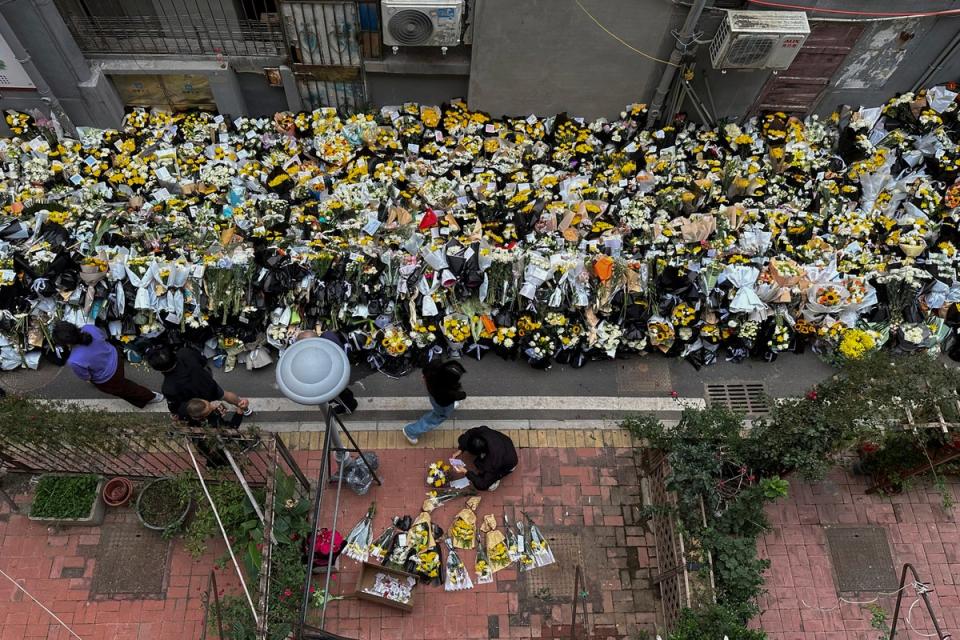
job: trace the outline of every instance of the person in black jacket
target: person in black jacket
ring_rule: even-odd
[[[494,491],[499,485],[500,481],[515,469],[518,463],[518,456],[514,445],[509,437],[486,426],[480,426],[467,431],[458,438],[459,449],[452,457],[457,458],[464,452],[473,454],[476,471],[470,470],[466,471],[466,478],[479,490]]]
[[[147,351],[145,359],[153,369],[163,374],[164,380],[161,388],[171,413],[182,418],[187,417],[185,404],[190,400],[196,398],[209,401],[225,401],[239,408],[244,415],[250,415],[249,400],[229,391],[225,391],[217,383],[207,365],[206,358],[197,350],[187,346],[181,348],[175,352],[167,345],[160,345]]]
[[[463,390],[460,383],[461,376],[465,374],[465,370],[459,362],[453,361],[444,361],[439,359],[429,363],[423,370],[423,376],[432,406],[432,410],[413,423],[406,425],[402,430],[403,434],[410,444],[417,445],[419,436],[435,429],[451,416],[458,402],[466,398],[466,394]]]

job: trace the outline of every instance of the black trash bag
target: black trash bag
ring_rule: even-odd
[[[368,463],[370,468],[358,457],[349,459],[343,463],[343,475],[345,483],[358,495],[366,495],[373,483],[373,476],[370,470],[371,467],[375,472],[379,467],[379,459],[375,453],[370,452],[362,454]]]

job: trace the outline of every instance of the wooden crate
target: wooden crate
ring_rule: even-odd
[[[416,597],[416,584],[411,590],[411,598],[409,603],[402,603],[368,593],[363,590],[373,586],[377,574],[387,574],[401,579],[412,578],[418,581],[418,577],[409,573],[367,562],[363,562],[357,584],[355,594],[358,598],[408,612],[413,610]]]

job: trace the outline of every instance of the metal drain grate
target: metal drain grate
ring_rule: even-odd
[[[544,532],[556,560],[555,564],[520,574],[524,577],[528,597],[544,600],[564,599],[568,600],[574,596],[576,567],[583,564],[580,536],[576,533],[560,532],[551,533]]]
[[[844,527],[827,527],[825,531],[832,562],[835,570],[838,593],[856,592],[892,592],[897,589],[898,583],[886,531],[883,527]]]
[[[749,383],[705,384],[707,402],[709,406],[718,406],[725,407],[733,411],[753,415],[769,413],[769,406],[766,389],[763,383]]]

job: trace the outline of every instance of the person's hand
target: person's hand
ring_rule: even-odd
[[[237,407],[245,411],[249,406],[249,399],[245,398],[240,398],[237,404]]]
[[[227,413],[227,409],[226,405],[222,402],[214,402],[214,411],[218,414],[223,415]]]

